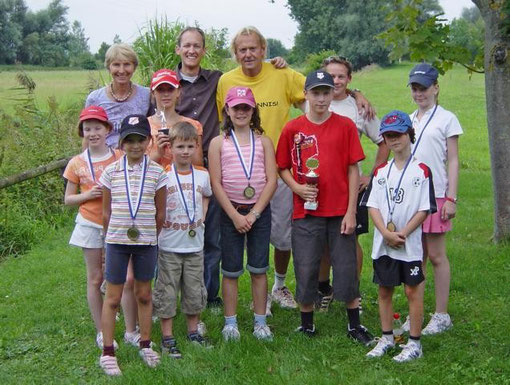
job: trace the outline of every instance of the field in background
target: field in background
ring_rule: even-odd
[[[115,337],[120,344],[119,363],[125,375],[120,379],[106,379],[97,364],[100,352],[94,345],[94,331],[86,303],[85,288],[85,269],[80,250],[67,246],[71,225],[58,231],[48,231],[47,240],[22,257],[5,259],[0,265],[0,384],[46,383],[171,384],[419,384],[509,384],[510,337],[506,331],[510,322],[510,308],[508,304],[508,281],[510,246],[491,243],[493,214],[492,192],[485,110],[484,80],[481,75],[468,76],[464,69],[457,67],[440,79],[440,103],[458,115],[465,133],[460,140],[460,175],[458,215],[454,223],[454,231],[448,235],[448,253],[451,261],[452,279],[450,311],[455,327],[443,335],[423,338],[424,359],[408,364],[394,364],[388,356],[376,361],[365,359],[367,349],[346,339],[346,317],[343,305],[336,301],[328,314],[315,314],[319,336],[312,340],[292,332],[299,323],[299,312],[273,308],[274,317],[268,320],[276,337],[272,343],[260,343],[251,336],[252,314],[249,309],[250,295],[248,274],[241,277],[238,316],[242,338],[240,343],[226,343],[221,340],[222,315],[208,310],[203,313],[214,348],[206,351],[185,342],[184,318],[180,314],[175,321],[176,335],[185,358],[176,362],[165,357],[160,368],[152,370],[143,366],[135,350],[122,343],[123,322],[118,324]],[[410,63],[384,69],[372,69],[356,74],[352,86],[361,89],[377,109],[379,117],[395,108],[410,112],[414,109],[409,90],[406,86]],[[360,237],[365,254],[361,287],[364,311],[361,321],[376,334],[380,334],[377,305],[377,288],[371,281],[371,234]],[[78,82],[78,76],[68,78],[68,87],[59,87],[55,98],[78,97],[86,81],[86,71]],[[426,322],[433,309],[433,280],[431,276],[427,281],[425,304]],[[62,77],[58,76],[35,91],[39,101],[52,94],[50,87]],[[395,295],[395,310],[407,315],[405,296],[400,288]],[[366,169],[370,168],[376,147],[363,140],[367,156]],[[159,343],[159,325],[154,324],[153,340]],[[294,291],[294,275],[290,270],[287,282]],[[0,76],[0,88],[4,87],[4,71]],[[268,282],[274,282],[271,269]]]

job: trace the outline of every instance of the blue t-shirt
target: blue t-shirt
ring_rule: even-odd
[[[134,94],[131,98],[124,102],[117,102],[110,99],[107,95],[107,88],[105,87],[92,91],[87,97],[85,105],[87,107],[93,105],[102,107],[106,111],[109,120],[113,126],[113,130],[107,137],[106,141],[108,145],[114,148],[118,147],[119,133],[121,123],[124,117],[131,114],[139,114],[146,115],[150,106],[150,90],[146,87],[135,84],[133,84],[134,90]]]

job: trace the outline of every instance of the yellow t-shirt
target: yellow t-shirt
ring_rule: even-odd
[[[290,107],[294,104],[298,105],[304,101],[304,89],[305,77],[300,73],[289,68],[280,69],[276,69],[272,64],[264,62],[261,71],[257,76],[253,77],[246,76],[239,67],[222,75],[218,84],[216,98],[219,115],[221,120],[226,95],[229,89],[235,86],[240,86],[249,87],[254,93],[255,99],[260,111],[261,125],[267,135],[276,147],[281,132],[287,121],[290,120]]]

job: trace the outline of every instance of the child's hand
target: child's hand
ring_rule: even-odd
[[[387,231],[383,236],[384,239],[387,245],[395,249],[397,249],[405,245],[405,241],[406,237],[403,233],[399,232],[393,232]]]
[[[96,185],[93,186],[92,189],[87,192],[89,201],[90,200],[100,198],[101,198],[103,193],[102,188],[102,187],[96,184]]]
[[[234,225],[237,231],[241,233],[246,233],[250,230],[252,225],[246,216],[236,213],[234,217],[235,218],[232,218]]]
[[[341,224],[340,233],[344,235],[349,235],[353,233],[356,227],[356,218],[355,214],[347,213],[344,216]]]
[[[456,204],[450,201],[445,201],[444,205],[442,206],[441,213],[441,220],[446,221],[455,217],[456,213]]]
[[[299,184],[298,186],[294,192],[302,198],[303,200],[308,201],[312,201],[316,199],[318,193],[318,189],[316,185],[304,184]]]
[[[170,142],[169,141],[169,136],[162,133],[158,133],[156,137],[156,141],[159,154],[163,154],[166,147],[168,147]]]

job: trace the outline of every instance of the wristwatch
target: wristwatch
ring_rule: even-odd
[[[451,202],[455,204],[457,204],[457,198],[454,198],[446,196],[445,198],[446,200]]]
[[[249,213],[251,213],[256,217],[254,218],[259,219],[261,215],[260,214],[260,213],[253,209],[249,211],[251,212]]]

